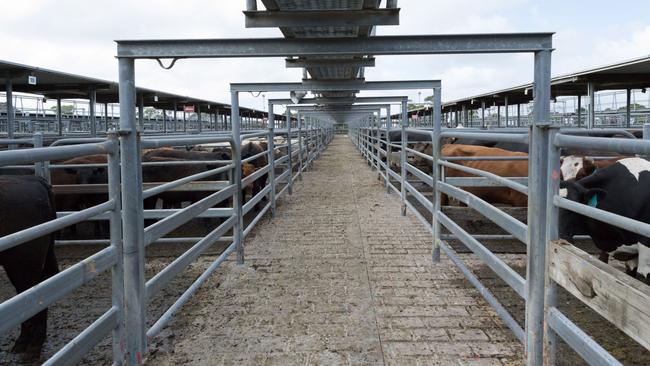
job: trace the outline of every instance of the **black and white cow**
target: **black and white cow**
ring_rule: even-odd
[[[593,174],[577,181],[565,181],[561,182],[560,196],[610,212],[646,223],[650,223],[650,161],[640,158],[627,158],[618,161],[607,168],[596,170]],[[574,235],[589,235],[600,250],[611,252],[622,246],[630,246],[638,244],[638,272],[646,282],[650,284],[650,238],[578,214],[568,210],[560,209],[559,220],[559,230],[560,238],[571,241]]]

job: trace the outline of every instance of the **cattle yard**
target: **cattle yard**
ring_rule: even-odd
[[[350,1],[246,0],[243,14],[247,28],[276,27],[284,38],[117,40],[118,82],[110,82],[1,60],[7,112],[0,115],[0,264],[0,364],[91,364],[140,365],[204,364],[565,365],[650,365],[650,199],[647,188],[650,183],[650,124],[647,112],[636,103],[650,85],[650,59],[642,58],[552,79],[553,33],[376,36],[374,27],[400,24],[397,0]],[[443,80],[366,81],[365,74],[380,56],[487,54],[532,54],[532,84],[442,103]],[[173,75],[173,65],[197,58],[271,58],[286,58],[286,67],[304,69],[301,82],[231,83],[229,104],[136,87],[136,60],[155,61]],[[596,111],[597,92],[626,91],[625,106],[614,111]],[[269,94],[266,112],[240,106],[241,93]],[[432,94],[429,107],[409,112],[407,90]],[[578,113],[556,114],[557,99],[575,97]],[[18,102],[36,105],[35,109],[17,107]],[[156,63],[142,61],[137,67],[155,67]]]

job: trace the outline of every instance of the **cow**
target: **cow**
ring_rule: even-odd
[[[247,159],[253,156],[260,154],[268,149],[268,144],[263,141],[261,142],[252,142],[242,145],[241,154],[242,160]],[[266,173],[251,183],[251,198],[261,192],[267,183],[268,173]],[[264,168],[268,163],[268,154],[262,154],[262,155],[248,162],[253,165],[256,170]],[[246,198],[245,194],[242,194],[242,204],[246,202]],[[268,200],[264,196],[263,201]],[[244,171],[243,177],[247,176]]]
[[[454,160],[453,163],[488,172],[504,177],[528,177],[528,160]],[[465,190],[490,203],[498,203],[505,204],[515,207],[527,207],[527,196],[521,193],[505,187],[464,187]],[[447,144],[442,146],[441,153],[442,157],[467,157],[496,156],[525,157],[529,155],[521,152],[514,152],[497,148],[469,145]],[[416,157],[412,160],[412,164],[428,174],[432,174],[432,165],[431,161],[420,157]],[[445,177],[474,177],[474,175],[450,168],[445,168]],[[428,143],[418,143],[413,149],[427,155],[432,155],[432,145]],[[442,205],[448,204],[447,197],[442,195]]]
[[[597,170],[592,174],[577,181],[561,181],[560,186],[560,196],[570,200],[595,207],[610,212],[646,223],[650,223],[650,166],[650,162],[644,159],[635,157],[622,159],[603,169]],[[565,209],[559,209],[559,237],[571,242],[574,235],[589,235],[597,247],[604,252],[611,252],[622,246],[638,245],[638,272],[646,283],[650,283],[650,238],[586,217]]]
[[[0,176],[0,238],[7,235],[56,219],[56,212],[53,194],[50,186],[44,179],[33,176]],[[0,252],[0,263],[17,293],[21,293],[58,273],[58,265],[54,250],[54,244],[55,234],[49,234]],[[25,354],[30,358],[39,358],[47,333],[47,308],[22,323],[20,334],[13,347],[12,352]]]
[[[579,180],[591,174],[598,169],[602,169],[607,167],[622,159],[627,158],[622,156],[604,160],[595,160],[589,157],[577,155],[569,155],[560,158],[561,165],[560,172],[562,180]]]

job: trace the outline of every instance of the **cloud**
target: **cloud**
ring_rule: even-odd
[[[78,0],[4,0],[9,4],[10,13],[0,26],[0,41],[3,46],[1,59],[111,80],[117,80],[114,39],[281,37],[278,29],[245,29],[242,12],[244,6],[242,1],[168,0],[145,1],[141,0],[84,1]],[[650,54],[650,26],[646,18],[647,11],[623,12],[613,17],[609,11],[599,11],[607,3],[600,1],[588,16],[581,12],[583,7],[571,4],[558,8],[563,2],[555,0],[542,4],[529,0],[401,0],[401,26],[378,28],[378,35],[504,32],[550,30],[556,30],[553,74],[570,72],[605,63]],[[367,80],[442,79],[444,100],[455,99],[532,81],[532,57],[528,55],[439,55],[422,56],[377,57],[377,66],[366,70]],[[302,75],[299,69],[285,69],[282,58],[262,59],[182,60],[170,71],[161,70],[154,61],[138,61],[136,71],[137,85],[229,103],[228,83],[235,82],[299,81]],[[262,108],[262,100],[246,94],[241,96],[241,105]],[[418,91],[392,91],[383,93],[369,92],[363,95],[407,95],[415,101]],[[635,9],[649,8],[645,0],[633,0],[625,5]]]

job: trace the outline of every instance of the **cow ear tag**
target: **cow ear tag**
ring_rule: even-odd
[[[597,194],[594,194],[589,200],[587,204],[592,207],[596,208],[598,203]]]

